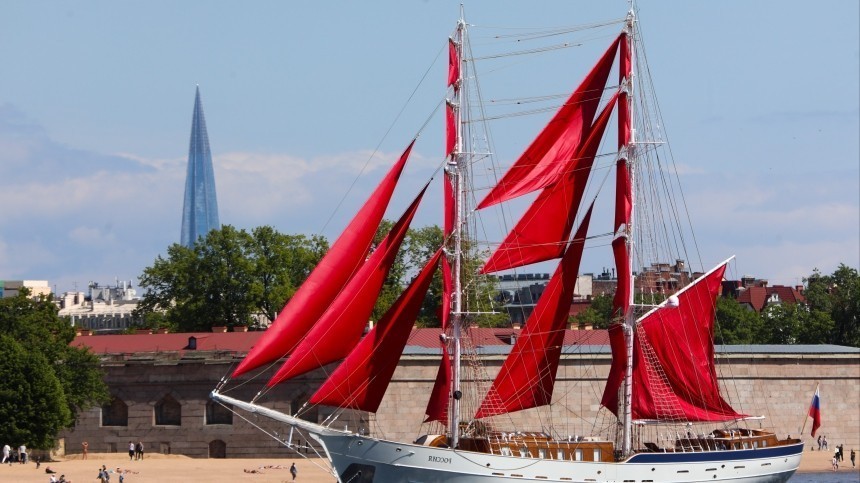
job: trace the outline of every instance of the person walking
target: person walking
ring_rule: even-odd
[[[26,464],[27,460],[27,452],[26,445],[22,444],[23,445],[20,445],[18,450],[19,454],[19,462],[22,464]]]
[[[8,462],[11,466],[11,447],[7,444],[6,443],[3,447],[2,451],[3,457],[2,462],[0,462],[0,464],[4,464]]]
[[[142,441],[139,441],[136,445],[135,447],[136,457],[137,460],[142,460],[144,456],[144,447]]]
[[[290,468],[290,473],[292,477],[292,480],[295,481],[298,471],[296,466],[295,463],[293,463]]]
[[[133,461],[134,457],[136,453],[136,449],[135,444],[131,441],[129,441],[128,450],[130,461]]]
[[[852,464],[852,468],[855,467],[855,462],[856,454],[854,449],[852,448],[850,452],[850,460]]]

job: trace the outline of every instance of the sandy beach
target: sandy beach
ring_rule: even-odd
[[[152,454],[141,461],[130,461],[124,454],[90,454],[87,460],[82,460],[79,455],[72,455],[60,461],[44,463],[37,469],[35,463],[4,465],[0,468],[0,481],[20,483],[47,483],[50,475],[44,470],[48,467],[57,471],[56,476],[63,474],[74,483],[89,483],[95,481],[100,467],[104,465],[115,471],[111,476],[111,483],[118,483],[117,467],[124,472],[124,483],[201,482],[238,482],[279,483],[292,481],[288,468],[294,461],[299,469],[297,483],[334,483],[335,479],[325,468],[324,461],[316,459],[194,459],[181,456]],[[804,452],[799,472],[825,472],[831,470],[831,452]],[[839,472],[852,473],[860,477],[857,467],[853,469],[846,455],[846,460],[840,464]],[[846,447],[846,454],[851,450]]]

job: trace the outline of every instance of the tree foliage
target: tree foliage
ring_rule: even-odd
[[[857,269],[841,264],[832,275],[821,275],[817,268],[806,280],[806,289],[805,293],[810,310],[819,311],[829,315],[832,320],[833,325],[827,341],[836,344],[860,347],[860,276]]]
[[[762,336],[763,327],[761,317],[755,312],[741,305],[735,299],[727,297],[720,297],[717,301],[716,310],[715,343],[719,344],[740,345],[759,343]]]
[[[16,297],[0,299],[0,440],[44,449],[52,447],[55,436],[59,431],[72,425],[79,411],[109,401],[109,393],[99,366],[99,359],[86,349],[69,346],[75,335],[74,330],[68,323],[57,316],[57,310],[50,298],[30,299],[26,290]]]
[[[215,326],[254,326],[260,316],[272,321],[329,248],[324,238],[281,234],[269,226],[258,227],[250,233],[225,224],[221,229],[212,231],[190,248],[175,243],[168,248],[166,257],[159,256],[152,266],[145,268],[138,284],[146,290],[135,314],[144,318],[148,327],[166,327],[179,332],[208,330]]]

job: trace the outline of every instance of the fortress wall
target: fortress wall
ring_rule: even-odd
[[[127,426],[102,426],[102,408],[95,408],[82,412],[74,428],[61,434],[66,452],[79,454],[82,441],[89,441],[90,452],[126,452],[129,441],[143,440],[147,452],[182,454],[205,458],[223,442],[226,457],[292,457],[296,453],[262,432],[263,428],[283,440],[289,439],[289,429],[265,419],[239,412],[246,420],[234,415],[232,424],[207,424],[205,413],[210,391],[234,367],[232,358],[200,352],[193,359],[167,354],[133,360],[106,360],[103,365],[111,392],[128,406]],[[823,423],[819,433],[827,435],[831,449],[842,442],[847,450],[860,446],[860,354],[830,353],[805,354],[779,353],[775,354],[734,354],[718,356],[718,370],[726,397],[738,411],[768,419],[750,425],[775,430],[779,436],[798,436],[816,384],[820,383]],[[611,360],[608,354],[564,355],[558,373],[553,409],[529,410],[495,418],[496,427],[538,431],[552,425],[560,436],[595,434],[612,426],[615,420],[599,404]],[[355,412],[340,417],[334,425],[352,430],[362,429],[390,439],[410,441],[422,433],[441,431],[421,424],[437,370],[437,361],[428,355],[404,355],[376,416]],[[299,409],[327,374],[321,370],[280,385],[259,399],[264,404],[288,413]],[[182,405],[180,426],[155,426],[154,406],[168,394]],[[502,356],[484,356],[480,360],[483,371],[465,371],[467,378],[481,380],[485,387],[501,366]],[[271,374],[271,369],[254,382],[238,386],[227,394],[245,401],[253,398]],[[332,411],[322,408],[304,413],[304,418],[322,422]],[[463,415],[468,419],[480,401],[463,397]],[[294,432],[292,442],[306,448],[307,437]],[[804,431],[808,438],[811,420]]]

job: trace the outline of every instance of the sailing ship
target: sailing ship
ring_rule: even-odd
[[[722,395],[715,362],[714,335],[715,305],[729,260],[702,274],[674,293],[646,300],[632,268],[650,254],[656,236],[644,233],[661,207],[678,205],[677,199],[651,205],[644,199],[669,183],[654,180],[668,170],[653,156],[658,142],[647,136],[654,124],[646,119],[648,103],[637,96],[650,93],[645,71],[634,10],[612,25],[619,27],[601,57],[516,161],[478,198],[472,171],[477,159],[489,156],[476,145],[474,129],[484,111],[469,104],[477,90],[475,61],[462,13],[447,45],[448,73],[443,107],[446,131],[443,171],[443,243],[381,319],[368,330],[371,311],[429,183],[425,186],[383,239],[375,244],[374,237],[416,140],[412,141],[280,314],[230,376],[223,379],[210,397],[234,410],[247,411],[291,428],[272,436],[290,447],[295,430],[313,439],[329,461],[334,475],[341,483],[530,481],[575,482],[688,482],[699,481],[786,482],[799,466],[802,442],[749,426],[756,418],[735,410]],[[580,264],[587,242],[610,247],[618,274],[608,338],[613,359],[600,402],[613,423],[589,436],[565,436],[550,428],[499,428],[504,416],[551,405]],[[334,368],[306,404],[374,414],[378,409],[436,272],[441,273],[440,364],[426,412],[426,423],[437,429],[407,442],[389,440],[339,425],[335,416],[320,422],[301,418],[302,407],[290,415],[263,402],[267,389],[322,367]],[[472,320],[479,316],[469,305],[468,290],[479,276],[557,260],[555,271],[497,374],[484,380],[484,391],[469,408],[466,393],[473,389],[464,379]],[[472,226],[476,215],[530,194],[534,199],[477,271],[472,269],[479,256]],[[601,191],[614,184],[612,232],[593,236],[588,235],[594,205],[585,195]],[[251,401],[231,396],[232,384],[247,385],[246,376],[280,363],[280,367]],[[617,126],[617,148],[608,156],[599,152],[612,120]]]

